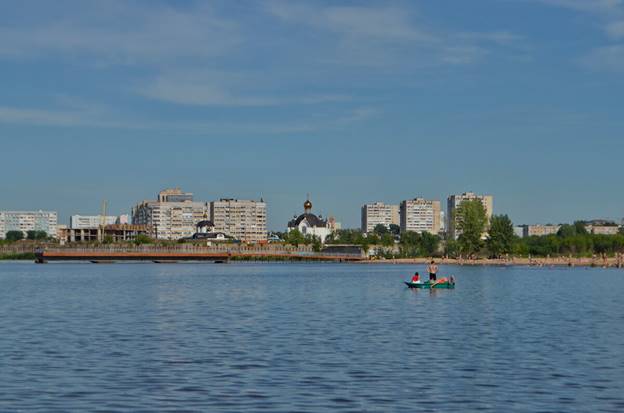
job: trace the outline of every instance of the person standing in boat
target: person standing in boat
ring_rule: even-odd
[[[433,259],[429,265],[428,264],[427,270],[429,274],[429,278],[430,282],[432,281],[436,281],[437,279],[438,266],[437,265]]]

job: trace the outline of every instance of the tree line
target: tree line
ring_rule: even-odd
[[[30,240],[45,241],[51,239],[45,231],[41,231],[35,230],[27,231],[26,237],[23,232],[18,230],[13,230],[6,232],[4,241],[7,243],[17,242],[25,239]]]
[[[572,256],[611,255],[624,252],[624,233],[612,235],[590,234],[581,221],[562,225],[557,234],[542,236],[520,237],[515,234],[513,222],[507,215],[493,215],[489,221],[483,204],[478,200],[469,200],[461,203],[452,218],[456,223],[457,239],[447,239],[431,233],[400,232],[398,225],[377,225],[372,232],[366,233],[353,229],[338,230],[326,239],[326,244],[342,244],[359,245],[366,251],[375,246],[378,254],[387,258],[406,258],[440,256],[472,258],[500,258],[506,256],[530,256],[541,257]],[[311,245],[320,246],[320,241],[314,237],[302,235],[299,231],[295,230],[281,235],[285,242],[294,245]]]

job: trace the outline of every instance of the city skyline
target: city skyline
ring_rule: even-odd
[[[357,221],[355,225],[342,225],[346,229],[362,229],[364,207],[380,204],[386,207],[397,207],[397,220],[399,216],[399,210],[402,203],[418,200],[430,202],[438,202],[441,206],[435,214],[440,218],[439,225],[445,227],[442,217],[448,218],[448,204],[452,197],[475,196],[471,190],[455,194],[451,194],[441,199],[433,198],[425,201],[422,197],[406,198],[397,202],[387,202],[375,201],[362,204],[356,210],[345,216],[339,216],[319,212],[315,205],[315,213],[326,218],[332,217],[341,222]],[[516,222],[508,212],[497,212],[495,201],[493,211],[493,215],[509,215],[515,226],[546,226],[551,225],[556,226],[577,221],[604,220],[624,225],[624,218],[618,217],[602,217],[594,215],[576,218],[569,220],[557,220],[547,221],[543,219],[531,222]],[[35,208],[33,209],[0,209],[0,212],[24,212],[28,213],[45,212],[52,212],[58,215],[58,225],[71,227],[71,218],[84,218],[100,220],[102,210],[89,213],[72,211],[66,216],[55,210],[43,208]],[[136,202],[126,210],[107,209],[107,216],[108,220],[131,219],[134,209],[143,204],[157,202],[147,198]],[[255,199],[245,200],[241,198],[225,197],[219,197],[212,199],[198,197],[193,191],[183,193],[191,197],[195,196],[196,200],[192,204],[205,205],[210,212],[210,206],[216,202],[231,200],[256,203]],[[293,217],[297,217],[301,211],[301,206],[299,211],[289,216],[278,217],[278,221],[274,223],[267,218],[266,223],[268,232],[283,232],[288,229],[289,220]],[[260,197],[266,206],[266,216],[271,217],[272,204]],[[162,188],[157,194],[155,198],[160,198],[161,194],[170,191],[180,191],[180,186],[173,189]],[[205,214],[201,212],[194,221],[199,221]],[[191,222],[190,226],[194,229],[195,224]],[[304,199],[310,199],[310,193]],[[484,195],[492,199],[493,195]]]
[[[345,227],[358,228],[360,206],[373,202],[397,203],[416,197],[444,201],[447,195],[471,191],[496,196],[495,214],[508,214],[515,223],[555,223],[594,218],[621,219],[624,214],[624,194],[619,191],[624,116],[619,97],[624,94],[624,6],[621,1],[529,0],[454,2],[360,1],[250,1],[243,6],[230,2],[113,1],[107,2],[65,0],[54,4],[34,1],[6,2],[0,5],[0,141],[0,170],[2,174],[0,210],[54,210],[64,223],[71,214],[98,214],[102,200],[108,200],[112,214],[128,213],[131,206],[166,187],[182,186],[204,199],[266,199],[269,229],[282,229],[290,216],[298,214],[306,193],[311,193],[318,214],[336,216]]]

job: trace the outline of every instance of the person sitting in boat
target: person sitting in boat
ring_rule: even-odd
[[[417,271],[412,278],[411,281],[412,283],[416,283],[418,284],[422,283],[422,282],[419,277],[419,273]]]

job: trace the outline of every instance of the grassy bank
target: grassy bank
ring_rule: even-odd
[[[0,261],[3,260],[35,260],[35,254],[31,252],[26,252],[28,253],[0,253]]]

